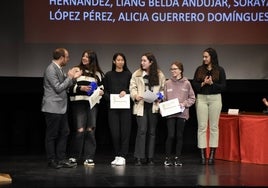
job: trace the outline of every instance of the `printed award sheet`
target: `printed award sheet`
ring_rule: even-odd
[[[110,108],[113,109],[130,109],[130,96],[131,95],[127,94],[123,97],[119,97],[119,94],[110,94]]]
[[[160,104],[159,103],[160,113],[162,116],[163,117],[178,113],[183,112],[185,108],[186,107],[182,107],[179,105],[179,101],[176,97],[176,99],[172,99],[161,103]]]

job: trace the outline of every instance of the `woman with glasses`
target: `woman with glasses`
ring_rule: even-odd
[[[177,98],[179,102],[182,112],[174,114],[167,116],[167,136],[165,146],[165,150],[166,156],[164,164],[165,166],[169,166],[173,165],[178,166],[182,166],[181,157],[182,148],[183,144],[183,135],[184,129],[186,122],[189,118],[189,109],[195,102],[195,94],[191,85],[190,81],[185,77],[183,75],[184,68],[182,62],[176,61],[171,64],[170,70],[171,74],[171,78],[166,81],[164,89],[164,100],[166,101]],[[173,144],[176,139],[175,146],[175,157],[172,157],[173,152]]]

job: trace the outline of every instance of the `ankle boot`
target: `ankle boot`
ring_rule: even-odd
[[[153,164],[154,166],[154,162],[153,158],[148,158],[147,163],[147,164],[152,166]]]
[[[210,165],[214,165],[214,160],[216,149],[217,148],[210,148],[210,153],[208,161],[209,166]]]
[[[206,148],[202,148],[204,149],[201,149],[201,158],[200,162],[203,166],[204,165],[206,164]]]
[[[136,166],[141,166],[142,164],[141,159],[140,158],[136,158],[135,165]]]

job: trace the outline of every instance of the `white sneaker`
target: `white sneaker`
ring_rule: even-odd
[[[69,162],[72,163],[77,163],[77,162],[76,158],[69,158]]]
[[[117,155],[115,158],[111,163],[111,165],[116,165],[117,161],[119,157]]]
[[[87,166],[94,166],[95,165],[93,160],[91,159],[87,159],[84,161],[84,165]]]
[[[124,157],[118,157],[118,158],[115,165],[118,166],[124,166],[126,163],[126,161]]]

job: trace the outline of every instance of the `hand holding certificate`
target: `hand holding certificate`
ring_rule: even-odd
[[[183,112],[185,108],[186,107],[181,107],[179,103],[179,101],[176,97],[176,99],[169,100],[161,103],[159,104],[160,112],[162,116],[163,117],[178,113]]]
[[[120,97],[119,94],[110,94],[110,108],[113,109],[130,109],[130,95],[128,94],[124,95],[126,96]]]

